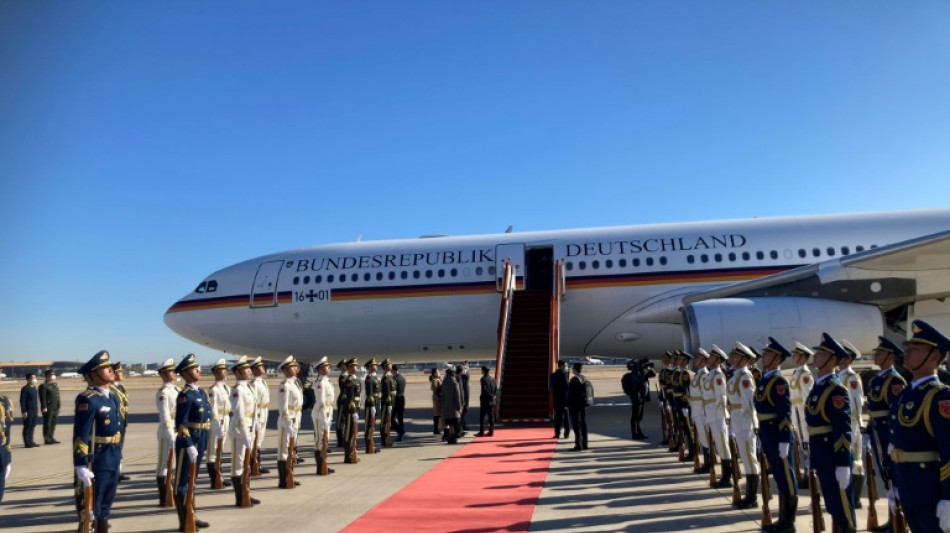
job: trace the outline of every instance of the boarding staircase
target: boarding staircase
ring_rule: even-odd
[[[501,422],[537,422],[550,420],[552,405],[548,385],[548,377],[556,364],[559,339],[559,326],[561,283],[556,283],[555,289],[532,289],[505,291],[499,327],[499,356],[497,377],[499,384],[498,417]]]

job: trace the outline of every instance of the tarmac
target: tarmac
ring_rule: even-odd
[[[597,392],[596,404],[588,410],[589,451],[572,453],[573,439],[559,440],[527,531],[664,532],[700,530],[732,533],[761,530],[761,509],[737,510],[731,507],[731,489],[710,489],[707,475],[693,475],[692,468],[658,445],[661,433],[655,393],[647,407],[643,426],[650,440],[637,442],[629,438],[629,403],[619,387],[623,368],[590,366],[587,372]],[[477,429],[477,406],[468,414],[469,434],[456,445],[445,445],[432,431],[432,413],[428,383],[423,375],[407,374],[406,438],[376,455],[362,455],[359,465],[343,464],[339,448],[328,456],[335,475],[316,476],[309,419],[301,432],[300,455],[306,462],[297,466],[295,477],[302,485],[293,490],[277,489],[275,412],[270,413],[270,429],[265,439],[263,464],[272,472],[251,480],[252,495],[263,503],[250,509],[235,509],[233,490],[211,491],[203,468],[196,492],[199,517],[211,524],[209,531],[252,532],[278,526],[279,530],[337,532],[468,443]],[[82,386],[81,380],[62,380],[64,407],[55,437],[63,443],[26,449],[22,443],[19,415],[13,429],[13,467],[0,508],[0,530],[13,533],[76,531],[77,522],[72,489],[73,470],[71,461],[72,399]],[[157,461],[155,395],[159,383],[152,378],[127,378],[131,402],[123,472],[132,478],[120,484],[111,520],[111,532],[164,532],[178,529],[175,510],[158,506],[155,471]],[[807,490],[801,490],[797,525],[799,532],[812,530]],[[10,396],[16,408],[20,383],[0,383],[0,393]],[[887,502],[882,498],[875,504],[882,523],[887,517]],[[467,529],[465,524],[445,524],[444,531],[487,531]],[[865,529],[867,501],[865,494],[865,509],[857,511],[859,529]],[[452,490],[465,490],[464,486],[447,487],[444,505],[452,506]],[[426,517],[414,510],[406,516],[407,526]],[[524,531],[524,524],[513,524],[498,531]],[[777,498],[771,499],[772,519],[777,520]],[[279,378],[269,378],[274,399]],[[42,442],[42,427],[37,427],[36,440]],[[211,376],[203,376],[202,386],[211,384]]]

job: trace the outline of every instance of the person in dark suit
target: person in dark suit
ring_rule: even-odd
[[[560,433],[562,426],[564,429],[564,438],[568,438],[570,432],[570,428],[568,419],[567,400],[569,376],[566,367],[566,362],[562,360],[558,361],[558,368],[549,375],[549,388],[552,394],[553,399],[554,411],[553,415],[555,431],[553,438],[560,438]]]
[[[575,445],[570,451],[578,451],[588,449],[588,434],[586,420],[587,394],[587,378],[582,375],[582,364],[578,362],[573,364],[572,369],[574,374],[570,381],[568,386],[567,403],[570,415],[571,425],[575,433]]]
[[[457,378],[462,396],[462,408],[459,423],[460,431],[459,436],[464,436],[467,430],[466,417],[470,401],[470,379],[468,362],[466,361],[456,367]]]
[[[479,431],[475,437],[488,436],[493,436],[494,422],[494,409],[496,401],[497,387],[495,381],[489,374],[489,369],[486,365],[481,367],[482,375],[480,382],[481,387],[480,392]],[[488,433],[484,432],[487,417]]]
[[[30,448],[39,446],[34,439],[34,433],[40,414],[40,407],[36,376],[33,372],[25,375],[27,383],[21,388],[20,399],[21,412],[23,417],[23,438],[25,447]]]

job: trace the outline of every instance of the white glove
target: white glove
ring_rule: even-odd
[[[83,466],[76,466],[75,470],[77,478],[81,481],[84,487],[91,487],[93,480],[95,476],[93,472],[87,467]]]
[[[254,426],[254,429],[255,433],[260,433],[263,429],[261,422],[256,422]]]
[[[290,438],[296,439],[298,432],[296,428],[292,425],[288,428],[288,433]]]
[[[197,462],[198,454],[197,448],[193,445],[186,448],[186,452],[191,463],[194,464]]]
[[[370,415],[371,417],[375,417],[376,415],[376,410],[374,406],[371,406],[370,409]]]
[[[835,477],[838,482],[839,486],[842,490],[846,490],[851,481],[851,471],[850,467],[844,466],[840,466],[835,468]]]
[[[215,433],[216,439],[220,439],[223,440],[225,436],[224,428],[222,424],[218,424]]]
[[[689,410],[684,408],[685,409],[681,409],[683,416],[687,417],[688,419],[689,415]]]
[[[936,514],[938,518],[941,531],[947,531],[950,527],[950,500],[940,500],[937,505]]]
[[[778,444],[779,454],[780,458],[784,459],[788,458],[790,445],[788,442],[783,442]]]
[[[353,423],[358,423],[359,419],[358,413],[354,412],[352,415],[352,420],[355,422]]]
[[[887,490],[887,499],[891,514],[896,514],[896,499],[894,494],[891,490]],[[896,488],[893,490],[896,491]]]
[[[252,439],[250,435],[251,434],[246,434],[245,433],[244,438],[245,447],[250,449],[251,447],[252,449]]]
[[[387,411],[388,413],[392,413],[392,406],[387,406]]]
[[[8,464],[5,470],[4,478],[5,480],[9,478],[12,468],[12,464]]]

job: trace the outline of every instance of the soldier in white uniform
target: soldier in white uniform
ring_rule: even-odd
[[[693,473],[709,473],[709,443],[707,437],[704,408],[703,383],[705,378],[709,371],[706,366],[708,359],[708,354],[703,348],[699,348],[693,358],[694,367],[696,370],[690,382],[687,397],[690,407],[690,411],[695,431],[695,437],[699,443],[703,454],[703,464]]]
[[[158,449],[156,475],[159,494],[159,506],[165,507],[166,495],[166,481],[169,474],[167,466],[170,453],[174,454],[175,442],[175,426],[176,404],[179,390],[175,384],[176,378],[175,368],[177,363],[172,359],[166,359],[157,370],[163,382],[162,386],[156,393],[156,405],[159,419],[157,429]]]
[[[264,468],[260,460],[269,414],[270,390],[264,378],[265,372],[264,364],[261,357],[257,357],[250,365],[253,376],[251,383],[252,389],[255,393],[257,401],[255,419],[255,430],[254,455],[251,459],[258,465],[260,474],[269,473],[269,469]]]
[[[227,365],[226,360],[221,358],[212,367],[212,372],[216,381],[208,389],[208,397],[211,410],[211,431],[206,454],[208,459],[207,467],[211,483],[211,488],[214,489],[214,480],[219,474],[224,478],[223,482],[225,486],[230,486],[231,482],[223,472],[216,472],[218,456],[218,444],[220,440],[222,452],[227,444],[227,435],[230,418],[230,396],[231,388],[226,382]]]
[[[851,447],[854,460],[852,468],[853,480],[852,484],[854,496],[854,506],[856,510],[862,508],[861,498],[865,485],[865,475],[863,463],[864,453],[864,435],[865,429],[862,418],[865,399],[861,378],[851,367],[852,362],[861,355],[858,349],[849,341],[841,339],[841,343],[850,357],[849,359],[842,359],[839,363],[838,377],[848,392],[850,399],[852,427],[851,432],[852,436]]]
[[[329,376],[330,366],[327,358],[323,357],[316,365],[317,378],[313,386],[315,401],[312,411],[313,424],[315,435],[315,451],[317,474],[321,475],[323,468],[323,463],[326,452],[327,443],[325,437],[329,435],[331,421],[333,420],[333,412],[336,399],[336,394]],[[326,468],[328,473],[334,473],[333,469]]]
[[[290,439],[292,438],[296,441],[299,429],[303,402],[303,393],[296,378],[298,367],[296,359],[291,354],[278,367],[285,377],[278,389],[278,413],[279,417],[278,426],[279,431],[278,448],[278,458],[279,488],[292,488],[300,483],[295,481],[292,486],[287,483],[288,460],[293,460],[290,448]]]
[[[796,440],[801,455],[804,472],[808,472],[809,468],[808,455],[808,427],[805,421],[805,407],[804,403],[814,385],[814,377],[808,366],[809,359],[815,352],[800,342],[796,342],[795,348],[792,352],[792,359],[796,367],[789,381],[789,389],[792,408],[792,421],[794,428]],[[807,479],[799,479],[799,484],[807,484]]]
[[[246,451],[253,447],[256,410],[256,396],[250,385],[251,371],[245,356],[241,356],[230,368],[236,377],[236,382],[231,391],[230,399],[231,415],[229,434],[232,440],[231,455],[231,479],[236,498],[236,507],[241,507],[243,491],[242,477],[244,473],[245,465],[244,461]],[[251,504],[259,504],[259,500],[251,498]]]
[[[726,355],[718,346],[713,345],[709,353],[707,364],[708,371],[703,384],[704,417],[706,425],[710,429],[711,439],[710,446],[714,447],[721,460],[722,467],[721,478],[715,486],[721,488],[732,487],[731,472],[732,458],[730,448],[728,444],[728,405],[726,379],[721,367],[722,362],[726,359]]]
[[[756,432],[759,427],[754,404],[756,383],[748,365],[757,360],[757,354],[750,348],[738,341],[735,347],[730,353],[729,365],[735,369],[727,387],[731,417],[730,430],[735,439],[740,458],[743,464],[746,481],[746,495],[735,506],[739,508],[750,508],[758,505],[757,497],[760,469],[756,454],[757,446]]]

